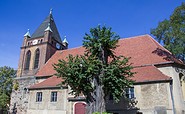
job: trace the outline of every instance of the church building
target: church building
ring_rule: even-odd
[[[63,59],[65,60],[68,55],[82,55],[85,51],[84,47],[79,47],[68,49],[68,43],[66,37],[62,40],[58,31],[51,10],[50,13],[31,36],[28,29],[27,33],[24,36],[23,43],[20,49],[20,56],[17,73],[14,84],[14,88],[11,95],[10,112],[14,114],[85,114],[86,104],[84,96],[75,97],[69,94],[71,88],[67,86],[58,86],[63,80],[55,76],[56,72],[53,67],[53,64],[58,62],[58,60]],[[113,100],[111,95],[106,103],[106,111],[115,114],[134,114],[138,113],[147,114],[185,114],[185,64],[181,61],[177,59],[166,49],[157,42],[149,35],[143,35],[127,38],[121,38],[118,43],[119,47],[115,51],[115,55],[122,55],[126,57],[131,57],[130,62],[134,68],[133,71],[137,73],[131,78],[135,81],[133,87],[126,89],[126,97],[121,98],[120,102],[116,103]]]

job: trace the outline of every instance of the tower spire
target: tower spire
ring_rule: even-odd
[[[53,18],[53,15],[51,13],[52,13],[52,9],[51,8],[50,13],[45,19],[35,31],[32,35],[31,38],[35,38],[42,37],[44,36],[46,31],[49,30],[51,32],[53,33],[51,34],[53,39],[54,39],[59,42],[62,43],[59,33],[57,27]],[[48,24],[49,22],[49,26]]]
[[[31,37],[29,30],[29,28],[24,36],[24,37],[28,37],[26,36]]]

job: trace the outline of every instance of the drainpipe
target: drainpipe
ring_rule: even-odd
[[[173,90],[173,80],[171,80],[170,83],[170,93],[172,102],[172,106],[173,114],[176,114],[174,101]]]

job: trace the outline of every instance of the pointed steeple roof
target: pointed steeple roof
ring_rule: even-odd
[[[66,36],[64,36],[64,38],[63,43],[67,43],[68,45],[68,42],[66,38]]]
[[[28,30],[24,36],[24,37],[28,37],[26,36],[31,37],[29,30],[28,28]]]
[[[45,18],[45,19],[41,24],[32,35],[31,38],[35,38],[44,36],[44,33],[47,28],[48,28],[48,24],[50,24],[49,28],[52,30],[52,37],[56,40],[60,42],[62,42],[58,31],[52,15],[52,11],[50,10],[49,16]]]

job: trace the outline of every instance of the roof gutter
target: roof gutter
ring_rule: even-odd
[[[34,90],[47,89],[67,89],[69,87],[65,86],[60,87],[62,86],[47,86],[49,87],[45,86],[47,87],[34,87],[36,88],[32,87],[28,88],[30,90]]]
[[[135,68],[141,67],[152,66],[158,66],[162,65],[173,64],[180,65],[184,67],[185,67],[185,64],[182,63],[182,64],[174,62],[175,61],[171,61],[167,62],[164,62],[151,64],[147,64],[136,66],[132,67]]]
[[[39,79],[51,77],[54,75],[36,75],[36,77],[35,75],[36,79]]]
[[[174,63],[174,61],[170,61],[168,62],[164,62],[151,64],[147,64],[136,66],[132,67],[135,68],[142,67],[151,66],[162,65],[166,64],[170,64]]]
[[[170,83],[172,80],[172,78],[170,78],[166,80],[158,80],[150,81],[136,82],[132,85],[135,85],[147,84],[158,83]]]

